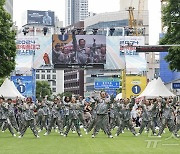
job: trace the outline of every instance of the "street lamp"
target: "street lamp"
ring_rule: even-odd
[[[98,31],[98,29],[97,28],[93,28],[93,32],[92,30],[94,36],[95,35],[96,35]]]
[[[43,30],[44,35],[45,37],[48,31],[48,28],[46,27],[44,27]]]
[[[115,28],[110,28],[110,35],[112,36],[114,34]]]
[[[22,32],[24,33],[25,36],[28,32],[29,34],[29,27],[25,27]]]
[[[65,28],[60,28],[60,31],[63,36],[65,33]]]

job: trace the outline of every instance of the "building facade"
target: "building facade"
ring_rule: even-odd
[[[48,81],[49,84],[51,88],[52,92],[54,95],[59,94],[64,92],[64,71],[60,70],[50,69],[37,69],[36,72],[36,81]]]
[[[65,70],[64,73],[64,92],[69,92],[77,96],[82,95],[80,96],[84,96],[84,71],[82,70]]]
[[[4,7],[7,12],[10,13],[12,20],[13,18],[13,0],[6,0],[5,6]]]
[[[85,21],[83,20],[89,16],[88,9],[88,0],[66,0],[65,3],[65,26],[71,25],[78,22],[79,21]]]

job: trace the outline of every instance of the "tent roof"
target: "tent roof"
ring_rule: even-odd
[[[115,99],[118,100],[122,99],[122,93],[119,93],[118,96],[117,94]]]
[[[21,98],[25,98],[17,89],[12,81],[10,81],[7,77],[2,85],[1,84],[0,91],[0,96],[3,96],[5,98],[14,98],[18,97]]]
[[[163,83],[160,77],[157,79],[155,79],[150,82],[145,89],[137,98],[140,98],[144,97],[148,99],[151,98],[155,98],[160,96],[165,97],[175,96],[172,92],[171,93]]]

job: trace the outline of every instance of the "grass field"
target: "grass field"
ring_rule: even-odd
[[[132,135],[129,131],[124,131],[126,132],[118,137],[114,137],[113,139],[109,138],[101,131],[95,138],[91,138],[91,133],[87,135],[84,134],[84,131],[82,131],[83,135],[81,138],[76,135],[78,134],[73,134],[70,132],[67,138],[59,135],[59,134],[53,131],[49,136],[43,136],[44,130],[40,134],[40,138],[38,139],[35,138],[30,130],[28,130],[23,138],[19,139],[16,137],[12,137],[8,131],[4,133],[0,132],[0,154],[118,154],[122,153],[122,154],[126,153],[131,154],[137,153],[138,154],[180,154],[180,139],[176,139],[169,133],[163,134],[161,138],[150,136],[143,132],[141,136],[136,137]],[[113,130],[113,135],[115,132]],[[151,140],[153,142],[150,144]]]

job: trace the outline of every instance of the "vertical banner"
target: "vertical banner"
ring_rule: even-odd
[[[146,65],[145,54],[143,53],[137,53],[136,50],[136,46],[140,46],[145,44],[144,41],[144,37],[142,36],[109,36],[106,38],[107,54],[107,58],[105,66],[105,69],[125,69],[126,67],[126,71],[134,74],[138,74],[138,73],[146,70]]]
[[[147,84],[147,80],[146,76],[126,76],[125,83],[126,84],[125,87],[127,88],[123,89],[122,93],[124,98],[124,94],[126,94],[126,98],[129,98],[133,96],[137,97],[138,96],[143,92]],[[124,82],[123,80],[122,82]]]
[[[16,69],[28,69],[26,70],[33,68],[43,68],[49,66],[51,66],[51,54],[52,46],[51,48],[52,42],[52,36],[20,36],[16,38],[16,46],[17,50],[16,51]]]
[[[34,97],[33,90],[34,87],[33,76],[11,76],[11,79],[14,83],[20,93],[25,97],[32,97],[32,98]]]

